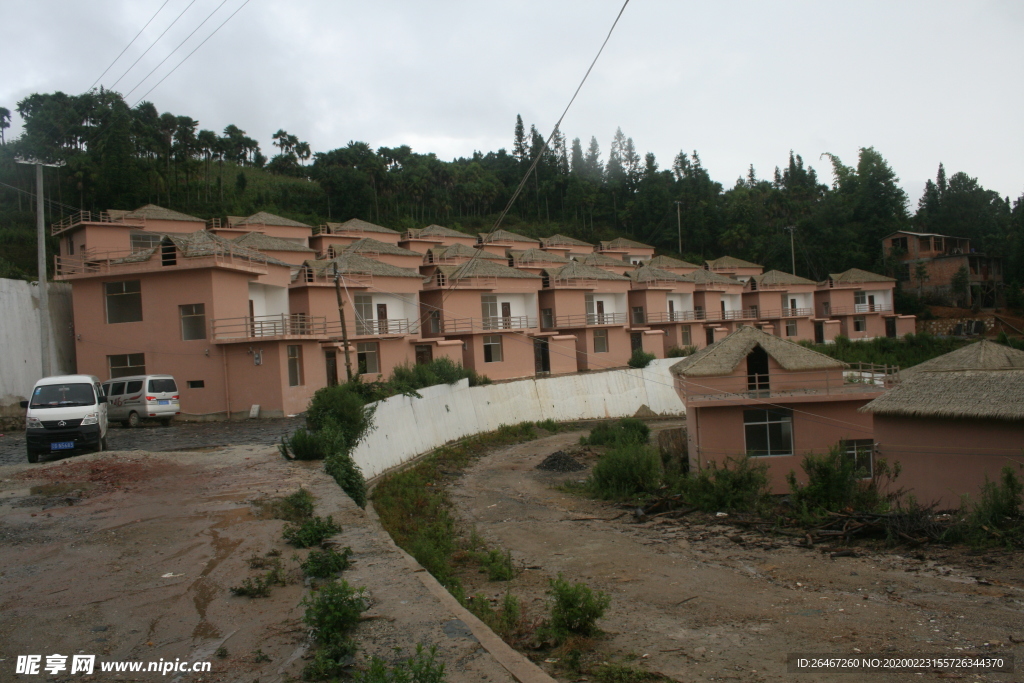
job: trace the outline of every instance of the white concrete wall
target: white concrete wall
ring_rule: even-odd
[[[24,417],[24,412],[18,403],[27,398],[34,384],[42,375],[38,289],[38,284],[12,279],[0,279],[0,348],[4,352],[0,356],[0,417]],[[71,288],[67,283],[49,283],[49,310],[51,323],[50,346],[51,374],[73,374],[76,370]]]
[[[448,442],[478,433],[496,430],[500,425],[549,419],[561,422],[582,419],[599,419],[632,416],[644,405],[660,415],[685,415],[685,409],[674,389],[669,367],[681,359],[657,359],[644,369],[629,369],[517,381],[469,388],[466,379],[452,385],[440,385],[420,390],[421,399],[397,396],[378,402],[374,419],[374,429],[355,450],[353,456],[367,478],[371,478]]]

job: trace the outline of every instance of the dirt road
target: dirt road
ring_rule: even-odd
[[[436,644],[453,682],[512,681],[445,605],[430,593],[376,523],[354,505],[321,470],[319,463],[287,463],[269,446],[243,446],[201,453],[149,453],[140,451],[81,456],[43,465],[0,466],[0,681],[87,680],[67,669],[55,676],[15,676],[16,656],[61,654],[97,655],[96,680],[232,681],[269,683],[300,674],[307,641],[300,602],[307,591],[293,555],[305,556],[281,541],[282,521],[256,516],[252,500],[289,494],[304,486],[317,497],[317,515],[332,515],[345,529],[337,539],[354,550],[354,566],[343,575],[351,584],[366,587],[372,604],[356,635],[361,647],[360,658],[374,654],[393,659],[395,646],[410,654],[417,643]],[[269,598],[253,599],[231,595],[229,588],[259,573],[249,568],[249,557],[279,551],[292,580],[287,586],[273,588]],[[99,662],[180,660],[212,662],[212,673],[178,675],[98,673]]]
[[[541,605],[547,578],[559,572],[612,595],[612,607],[600,625],[608,633],[608,649],[621,655],[633,653],[643,667],[681,681],[854,681],[937,680],[951,678],[992,681],[1021,680],[1021,674],[992,673],[982,674],[787,674],[786,653],[901,653],[913,656],[973,652],[1016,654],[1019,672],[1024,663],[1024,576],[1019,557],[977,557],[978,567],[945,564],[940,550],[917,551],[917,555],[870,551],[858,557],[831,558],[821,552],[794,547],[793,539],[774,540],[711,521],[632,523],[629,515],[611,522],[585,518],[612,518],[620,509],[555,490],[553,486],[567,479],[584,479],[588,472],[558,474],[534,469],[545,456],[579,441],[579,431],[502,449],[477,461],[451,491],[463,519],[494,545],[510,549],[515,560],[528,569],[512,586],[534,606]]]

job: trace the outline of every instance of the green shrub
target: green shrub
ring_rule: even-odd
[[[607,500],[626,499],[655,491],[662,482],[662,468],[660,456],[656,449],[650,446],[631,443],[621,443],[614,446],[599,458],[585,486],[592,495]]]
[[[328,578],[350,567],[352,553],[351,548],[346,547],[340,552],[332,548],[324,550],[312,550],[300,567],[305,575],[314,578]]]
[[[299,548],[304,548],[318,545],[325,539],[342,531],[341,527],[333,522],[333,518],[329,515],[326,519],[316,516],[305,521],[300,525],[287,524],[283,531],[283,536],[286,541]]]
[[[353,679],[358,683],[443,683],[446,679],[444,673],[445,664],[436,660],[436,646],[432,646],[429,651],[424,649],[422,645],[417,645],[416,654],[408,659],[391,666],[383,659],[374,656],[367,671],[356,673]]]
[[[549,588],[547,592],[553,599],[550,610],[550,618],[548,625],[554,634],[563,639],[569,635],[590,636],[599,633],[596,624],[610,605],[611,599],[603,592],[599,591],[595,593],[583,583],[568,583],[559,572],[557,579],[549,580]]]
[[[678,358],[687,357],[697,352],[697,347],[692,345],[686,345],[681,347],[677,346],[672,347],[666,352],[666,357],[671,358]]]
[[[334,642],[321,644],[316,648],[313,658],[303,669],[302,676],[303,680],[312,681],[336,680],[344,676],[355,662],[354,656],[357,650],[356,644],[353,639],[346,637]]]
[[[536,423],[536,427],[543,429],[550,432],[556,432],[560,431],[560,425],[551,418],[544,420]]]
[[[374,408],[366,405],[358,390],[352,383],[320,388],[314,394],[306,413],[307,429],[318,433],[333,422],[340,432],[332,438],[340,441],[348,451],[354,447],[372,427],[372,416]]]
[[[641,348],[636,348],[632,353],[627,362],[628,365],[633,368],[646,368],[656,357],[654,354],[648,353]]]
[[[769,491],[768,484],[768,465],[745,456],[737,459],[727,459],[720,468],[714,460],[710,462],[701,469],[680,480],[680,486],[683,497],[689,504],[707,512],[715,512],[728,510],[743,511],[755,511],[768,500]]]
[[[301,605],[306,608],[303,620],[311,629],[316,642],[322,644],[342,643],[359,622],[360,616],[367,608],[366,600],[363,595],[365,588],[355,588],[342,580],[324,584],[319,590],[303,599]]]
[[[489,581],[508,581],[514,578],[515,571],[510,551],[503,553],[499,550],[493,549],[486,552],[475,553],[474,557],[488,574]]]
[[[330,475],[360,508],[365,508],[367,499],[365,479],[359,467],[348,452],[339,451],[326,458],[324,464],[326,473]]]
[[[641,420],[634,418],[624,418],[613,422],[602,422],[592,429],[588,437],[581,437],[581,443],[593,445],[640,444],[645,444],[649,441],[650,428]]]
[[[492,608],[486,594],[478,593],[466,600],[467,609],[502,638],[506,640],[522,632],[522,608],[519,599],[511,593],[506,593],[503,599],[501,607],[497,610]]]
[[[241,586],[231,587],[230,590],[234,595],[255,598],[259,598],[268,597],[270,593],[270,588],[272,584],[268,581],[266,576],[260,576],[255,578],[249,577],[243,579]]]
[[[315,498],[311,493],[300,486],[297,492],[281,498],[258,500],[253,503],[259,508],[259,515],[264,518],[273,518],[295,523],[300,523],[312,517],[314,509]]]
[[[1024,501],[1024,487],[1011,466],[1005,466],[1002,470],[998,481],[994,482],[986,478],[981,490],[978,502],[971,505],[968,496],[964,496],[959,519],[943,533],[942,540],[949,542],[968,542],[975,545],[986,545],[997,539],[1008,545],[1024,538],[1024,521],[1020,507]]]
[[[509,425],[503,424],[499,425],[496,435],[498,440],[516,441],[526,439],[531,439],[536,438],[536,433],[532,422],[523,422],[513,425]]]

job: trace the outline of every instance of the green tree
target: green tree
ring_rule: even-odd
[[[968,298],[970,281],[968,268],[965,266],[961,266],[951,279],[951,290],[957,300],[957,304],[962,306],[966,303],[969,304]]]
[[[0,106],[0,144],[6,144],[6,141],[4,131],[11,126],[11,113],[9,109]]]
[[[920,261],[916,263],[914,270],[914,279],[916,280],[918,288],[918,297],[920,298],[923,294],[923,284],[930,279],[926,262]]]

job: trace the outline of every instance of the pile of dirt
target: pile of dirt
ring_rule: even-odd
[[[559,450],[546,457],[536,468],[541,470],[557,472],[574,472],[586,469],[585,465],[563,451]]]

